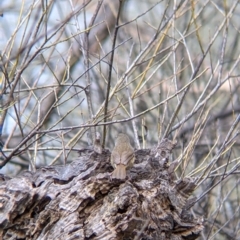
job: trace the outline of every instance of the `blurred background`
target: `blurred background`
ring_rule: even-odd
[[[45,0],[37,1],[1,0],[0,5],[0,108],[0,132],[3,148],[0,164],[2,168],[0,172],[13,177],[23,170],[34,170],[41,166],[71,162],[82,148],[91,148],[97,132],[101,134],[101,142],[109,149],[113,148],[114,140],[120,131],[128,134],[136,148],[152,148],[163,138],[176,139],[178,143],[172,157],[180,162],[177,172],[178,177],[195,177],[198,184],[195,194],[200,199],[195,206],[195,213],[205,216],[206,226],[201,239],[240,239],[239,207],[240,207],[239,183],[240,177],[239,145],[240,95],[239,66],[240,54],[239,35],[240,27],[239,23],[240,7],[237,0],[221,1],[169,1],[146,1],[130,0],[126,1],[96,0],[83,1],[69,0]]]

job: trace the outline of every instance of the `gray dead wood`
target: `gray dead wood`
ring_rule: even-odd
[[[203,228],[202,218],[193,216],[190,209],[193,205],[194,199],[190,197],[195,187],[193,180],[189,178],[176,181],[174,171],[176,163],[169,164],[165,153],[161,153],[157,147],[158,153],[148,150],[136,150],[136,162],[134,166],[128,173],[128,179],[124,181],[110,180],[110,175],[113,170],[110,164],[110,152],[104,150],[102,154],[93,153],[82,156],[65,166],[52,166],[40,168],[35,172],[24,172],[20,176],[10,179],[5,176],[0,176],[0,239],[58,239],[62,240],[79,239],[107,240],[114,239],[172,239],[176,240],[185,239],[196,239]]]

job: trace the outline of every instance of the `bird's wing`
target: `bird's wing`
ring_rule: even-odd
[[[117,165],[121,163],[121,159],[120,155],[117,151],[113,151],[111,155],[111,162],[115,163],[113,164],[116,165]]]
[[[124,151],[121,156],[121,163],[125,165],[128,165],[129,164],[129,160],[130,162],[134,156],[134,152],[132,151]]]

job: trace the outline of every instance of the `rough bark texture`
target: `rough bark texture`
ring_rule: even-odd
[[[111,173],[113,169],[110,164],[110,152],[104,150],[102,154],[94,153],[82,155],[76,160],[65,166],[54,166],[41,168],[34,172],[25,172],[16,178],[10,179],[0,175],[0,239],[76,239],[92,239],[96,240],[123,239],[191,239],[197,238],[203,227],[201,218],[194,217],[190,210],[194,199],[189,198],[195,187],[193,180],[188,178],[176,181],[174,171],[176,163],[168,163],[168,155],[172,151],[159,147],[152,150],[136,150],[136,163],[128,173],[128,177],[125,181],[111,180]]]

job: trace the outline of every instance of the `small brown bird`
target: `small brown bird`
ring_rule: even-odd
[[[102,154],[103,150],[101,143],[101,136],[99,132],[96,132],[96,137],[95,141],[93,145],[94,152],[99,153],[97,154]]]
[[[112,165],[115,169],[112,174],[112,178],[114,178],[124,180],[126,177],[126,169],[128,169],[132,167],[134,163],[135,160],[134,151],[133,147],[131,146],[129,137],[125,134],[120,133],[117,138],[115,144],[115,146],[112,152],[111,157],[111,163]]]

